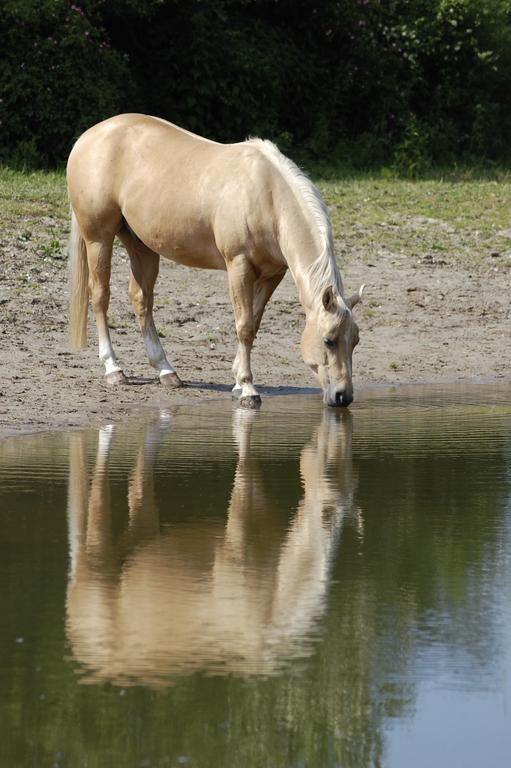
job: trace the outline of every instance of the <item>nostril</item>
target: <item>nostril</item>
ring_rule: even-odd
[[[342,406],[344,403],[343,393],[341,392],[336,392],[335,399],[336,405],[338,406]]]

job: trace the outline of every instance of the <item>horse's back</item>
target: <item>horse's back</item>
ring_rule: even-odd
[[[275,188],[275,169],[263,153],[249,142],[222,144],[198,136],[161,119],[137,114],[124,114],[109,119],[90,128],[76,142],[68,161],[68,184],[71,203],[82,228],[105,226],[115,233],[122,218],[147,246],[163,255],[191,266],[224,268],[224,258],[244,248],[253,249],[255,240],[267,251],[273,236],[272,192]]]
[[[71,152],[68,162],[68,183],[72,201],[86,188],[92,190],[97,198],[102,192],[119,198],[132,183],[144,186],[154,185],[176,173],[185,160],[200,155],[211,154],[211,147],[218,148],[224,146],[196,136],[161,119],[137,114],[122,114],[104,121],[90,128],[78,139]]]

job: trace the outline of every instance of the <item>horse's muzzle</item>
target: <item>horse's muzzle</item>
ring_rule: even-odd
[[[325,394],[324,400],[326,404],[332,407],[347,407],[352,403],[353,399],[353,394],[348,393],[341,391],[336,391],[333,395]]]

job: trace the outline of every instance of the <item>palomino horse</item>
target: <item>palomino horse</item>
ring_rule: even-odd
[[[270,142],[257,139],[224,145],[199,137],[158,118],[128,113],[108,119],[85,132],[72,149],[67,170],[69,195],[72,208],[70,312],[71,340],[75,347],[86,346],[88,289],[98,329],[99,351],[108,383],[125,382],[125,376],[117,361],[110,338],[107,317],[112,247],[115,235],[125,244],[131,263],[129,294],[141,328],[151,365],[159,371],[161,384],[174,387],[182,383],[164,352],[153,322],[153,291],[161,255],[186,266],[226,270],[239,344],[233,367],[235,379],[234,394],[248,407],[261,403],[251,374],[250,353],[266,304],[289,266],[306,316],[301,346],[304,359],[319,379],[327,405],[349,405],[353,398],[352,354],[359,332],[351,311],[363,292],[344,298],[341,276],[335,260],[330,220],[318,191],[306,176]]]
[[[167,685],[169,676],[189,674],[199,670],[216,674],[273,674],[289,659],[309,655],[319,620],[325,611],[331,571],[343,525],[347,522],[362,530],[361,512],[353,501],[357,483],[351,456],[352,421],[349,412],[326,411],[300,455],[300,477],[304,493],[288,523],[276,514],[278,505],[265,489],[264,475],[250,445],[258,414],[238,408],[233,414],[233,432],[239,453],[226,517],[186,515],[185,519],[161,527],[153,474],[161,443],[170,425],[170,417],[163,412],[160,420],[149,423],[141,435],[140,448],[129,477],[124,531],[115,533],[112,526],[113,505],[110,492],[109,465],[115,433],[113,426],[100,430],[95,464],[89,486],[87,467],[87,436],[83,433],[71,436],[68,515],[69,521],[70,564],[66,609],[66,632],[75,660],[81,664],[87,681],[154,686]],[[163,461],[168,462],[172,443],[166,443]],[[194,455],[201,455],[205,442],[194,447]],[[160,500],[167,506],[173,502],[163,493]],[[189,504],[192,510],[199,497],[191,496]]]

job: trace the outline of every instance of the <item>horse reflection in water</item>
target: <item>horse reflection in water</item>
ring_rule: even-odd
[[[266,497],[259,465],[249,446],[258,413],[238,409],[233,416],[234,435],[238,448],[238,459],[226,522],[200,520],[161,530],[154,486],[154,467],[160,443],[171,420],[162,413],[159,421],[148,425],[128,486],[129,526],[121,537],[113,538],[108,466],[114,432],[112,426],[100,431],[96,462],[89,487],[86,469],[85,436],[72,436],[69,483],[70,569],[67,597],[67,634],[75,659],[82,665],[85,681],[156,686],[168,684],[170,676],[201,671],[211,674],[266,675],[277,672],[286,660],[310,654],[315,631],[325,607],[331,568],[343,520],[350,516],[361,531],[360,513],[354,508],[351,451],[351,414],[324,412],[321,423],[301,453],[300,470],[304,493],[290,524],[283,532],[275,522],[273,499]]]

